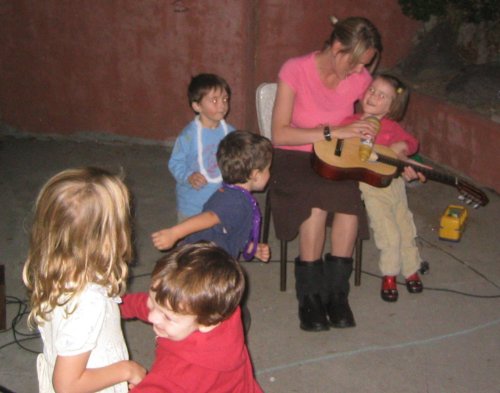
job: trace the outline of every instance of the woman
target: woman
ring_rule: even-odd
[[[365,18],[353,17],[335,23],[333,31],[323,50],[288,60],[280,69],[278,86],[272,121],[272,140],[276,148],[270,188],[274,222],[278,238],[290,241],[299,233],[299,255],[295,263],[296,288],[299,305],[300,328],[307,331],[329,330],[329,325],[340,328],[356,326],[348,301],[349,281],[353,266],[352,256],[353,248],[358,232],[358,218],[362,219],[362,236],[367,234],[366,218],[357,182],[348,180],[337,182],[323,179],[313,172],[310,162],[312,143],[324,139],[357,137],[376,134],[375,126],[369,122],[360,120],[343,126],[337,126],[344,118],[353,114],[355,102],[361,98],[372,79],[368,69],[373,70],[377,65],[382,48],[380,34],[372,23]],[[330,220],[329,213],[333,213],[331,233],[331,248],[323,260],[322,255],[326,237],[326,223]]]

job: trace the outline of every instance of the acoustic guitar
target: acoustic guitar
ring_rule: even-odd
[[[440,172],[398,159],[396,154],[390,148],[380,145],[374,145],[374,152],[368,161],[361,161],[359,157],[359,150],[360,138],[338,139],[333,137],[331,141],[321,141],[314,143],[313,168],[320,176],[332,180],[355,180],[369,184],[376,187],[386,187],[391,183],[392,179],[399,175],[405,166],[410,166],[425,175],[427,179],[436,181],[456,187],[464,200],[468,203],[473,203],[473,207],[484,206],[490,201],[484,192],[456,176]]]

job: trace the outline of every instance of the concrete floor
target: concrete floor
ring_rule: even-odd
[[[258,380],[265,391],[271,393],[293,392],[310,393],[340,392],[477,393],[500,392],[500,248],[498,230],[500,215],[500,196],[487,190],[491,204],[477,210],[470,209],[466,232],[460,242],[452,243],[438,240],[439,217],[449,204],[460,204],[454,188],[433,182],[408,188],[409,203],[414,213],[422,256],[430,262],[430,272],[422,278],[427,289],[420,295],[411,295],[401,286],[399,302],[392,304],[383,302],[379,296],[380,279],[374,276],[378,274],[377,253],[372,240],[364,242],[362,286],[352,288],[350,300],[357,322],[357,328],[316,333],[302,332],[298,326],[292,263],[288,264],[288,287],[286,292],[279,292],[279,245],[272,237],[273,262],[267,265],[258,262],[244,263],[250,282],[249,308],[253,317],[248,342]],[[123,170],[134,197],[137,262],[131,270],[131,291],[146,290],[152,265],[161,254],[150,244],[149,233],[175,222],[174,182],[167,170],[168,146],[135,143],[92,141],[89,137],[72,140],[21,138],[2,134],[0,152],[0,254],[0,263],[6,267],[7,321],[9,326],[18,313],[16,299],[25,299],[25,291],[21,281],[21,272],[28,245],[28,230],[31,222],[33,202],[41,185],[52,175],[64,168],[87,165],[100,166],[114,171]],[[0,392],[36,392],[35,354],[15,345],[13,329],[0,332]],[[151,364],[154,347],[153,332],[149,326],[140,322],[127,322],[124,327],[132,357],[147,366]],[[40,351],[39,338],[21,342],[29,350]],[[24,319],[16,324],[17,338],[28,333]],[[289,247],[289,260],[295,256],[297,244],[294,240]]]

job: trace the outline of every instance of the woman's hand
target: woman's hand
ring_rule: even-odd
[[[356,137],[363,138],[371,137],[374,138],[379,130],[372,122],[364,120],[358,120],[348,124],[341,126],[331,127],[333,136],[339,139],[344,139]]]

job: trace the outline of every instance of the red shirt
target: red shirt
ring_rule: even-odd
[[[238,393],[259,393],[263,392],[254,377],[250,359],[244,339],[240,309],[238,308],[229,319],[224,321],[214,329],[207,333],[195,332],[182,341],[173,341],[166,338],[158,337],[154,362],[149,372],[141,383],[130,392],[139,393],[143,392],[152,393],[169,392],[176,393],[187,392],[200,393],[207,392],[220,393],[225,392]],[[148,310],[146,305],[148,294],[144,293],[124,295],[121,306],[122,318],[126,319],[137,318],[147,322]]]

